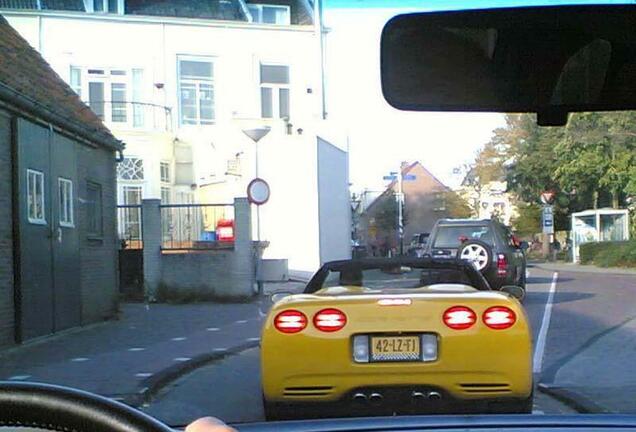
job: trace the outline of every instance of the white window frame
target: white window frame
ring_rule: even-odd
[[[141,161],[141,169],[142,173],[141,178],[135,179],[124,179],[119,176],[119,169],[117,169],[116,175],[118,183],[125,183],[136,184],[145,182],[146,178],[146,167],[145,161],[142,157],[131,155],[125,156],[123,160],[118,163],[124,163],[125,160],[134,160]]]
[[[84,81],[83,72],[82,68],[77,66],[71,65],[69,72],[69,83],[71,87],[78,95],[81,100],[83,92],[82,86]],[[73,82],[73,72],[75,71],[79,72],[79,83]]]
[[[69,179],[61,177],[58,177],[58,188],[59,210],[59,225],[65,227],[70,228],[74,228],[74,198],[73,181]],[[68,189],[69,195],[65,197],[63,192]],[[68,209],[66,204],[65,199],[68,200]],[[69,214],[65,214],[67,209],[69,210]]]
[[[252,22],[269,25],[291,25],[291,7],[287,5],[267,4],[260,4],[248,3],[247,7],[252,17]],[[265,8],[285,9],[286,13],[287,19],[285,23],[263,23],[263,9]],[[253,14],[256,9],[257,15]]]
[[[183,127],[197,127],[214,125],[217,120],[217,107],[216,80],[217,64],[216,57],[207,56],[177,55],[177,89],[178,119],[179,125]],[[196,124],[183,123],[183,115],[181,99],[181,94],[182,90],[181,86],[184,82],[188,84],[192,84],[196,86]],[[181,79],[181,61],[187,61],[209,63],[212,65],[212,76],[210,80],[202,79]],[[200,84],[209,84],[212,88],[213,99],[212,108],[213,115],[211,120],[206,120],[203,123],[200,116]]]
[[[164,161],[160,161],[160,182],[164,185],[170,185],[172,182],[172,172],[171,165],[170,161],[168,161],[162,160]],[[164,167],[166,168],[167,176],[167,180],[164,176]]]
[[[108,0],[103,0],[103,6],[102,10],[95,10],[94,5],[94,0],[84,0],[84,4],[86,12],[93,13],[108,13]],[[124,14],[125,10],[125,0],[118,0],[117,10],[116,14]]]
[[[292,97],[291,85],[292,79],[292,71],[289,64],[261,61],[258,65],[259,98],[260,103],[259,107],[260,113],[260,117],[264,118],[262,108],[262,88],[268,88],[272,89],[272,115],[271,119],[284,119],[289,120],[291,117],[291,109],[292,105],[291,101]],[[289,79],[288,84],[264,83],[262,82],[261,69],[262,66],[282,66],[287,67]],[[282,117],[280,114],[280,89],[287,89],[289,94],[289,117]]]
[[[171,186],[164,184],[160,187],[161,200],[161,204],[164,205],[172,204],[172,190]],[[164,200],[164,192],[167,196],[167,200]]]
[[[27,169],[27,195],[26,200],[28,221],[33,224],[43,225],[47,224],[46,218],[44,178],[44,172],[32,169]],[[41,218],[37,215],[31,216],[29,205],[32,188],[31,178],[33,174],[40,184],[41,191],[40,200]],[[33,189],[33,198],[35,201],[36,195],[35,189]],[[32,185],[35,188],[35,183]]]

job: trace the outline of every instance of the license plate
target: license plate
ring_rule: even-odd
[[[371,361],[380,362],[419,361],[421,358],[420,336],[371,336]]]

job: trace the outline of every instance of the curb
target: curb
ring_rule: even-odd
[[[536,388],[541,392],[561,402],[580,413],[585,414],[610,414],[613,412],[601,406],[595,402],[577,392],[551,384],[539,383]]]
[[[164,369],[144,380],[139,384],[138,389],[135,393],[127,395],[124,399],[124,403],[137,408],[147,403],[160,391],[169,384],[175,381],[193,370],[208,364],[259,346],[260,341],[250,341],[230,348],[221,352],[210,352],[198,355],[185,362],[175,364]]]

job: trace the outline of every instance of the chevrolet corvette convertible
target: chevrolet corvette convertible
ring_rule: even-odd
[[[337,261],[325,264],[312,278],[302,294],[284,296],[275,302],[265,322],[262,334],[262,382],[265,413],[269,419],[317,415],[388,415],[397,413],[490,411],[512,413],[531,412],[533,392],[530,328],[523,308],[515,298],[504,292],[491,291],[487,282],[471,263],[464,261],[437,261],[433,259],[402,258]]]

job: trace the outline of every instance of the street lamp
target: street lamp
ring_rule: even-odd
[[[243,129],[243,133],[251,139],[255,144],[255,177],[258,178],[259,174],[258,142],[270,132],[270,127],[264,126],[250,129]],[[256,209],[257,229],[257,239],[258,255],[256,265],[256,269],[257,283],[259,295],[263,293],[262,283],[258,279],[260,275],[261,248],[260,219],[260,205],[257,205]]]

